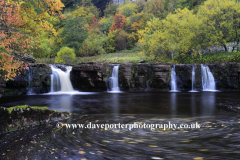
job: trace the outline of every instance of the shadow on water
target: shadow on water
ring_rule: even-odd
[[[218,110],[216,101],[222,100],[222,98],[229,99],[236,97],[240,94],[239,92],[234,93],[214,92],[195,92],[197,93],[181,92],[176,93],[174,92],[162,92],[158,93],[124,93],[118,94],[104,93],[100,93],[85,95],[37,95],[25,96],[5,97],[0,99],[0,105],[7,107],[18,105],[42,106],[46,106],[53,110],[65,111],[74,113],[89,114],[108,114],[112,115],[131,114],[155,114],[174,118],[177,117],[188,116],[192,117],[197,116],[213,116],[217,114],[219,110]]]

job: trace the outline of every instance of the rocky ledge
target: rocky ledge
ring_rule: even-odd
[[[119,86],[121,91],[169,91],[171,88],[170,79],[171,81],[171,71],[174,65],[173,64],[151,63],[121,63],[119,69]],[[18,95],[22,95],[28,92],[32,92],[37,94],[42,93],[47,93],[50,91],[51,81],[51,73],[52,75],[51,67],[47,64],[38,64],[30,63],[28,70],[23,71],[12,81],[5,82],[0,79],[0,91],[4,89],[3,96]],[[92,92],[101,91],[106,91],[110,89],[110,84],[109,79],[112,75],[112,71],[115,64],[109,63],[100,63],[97,62],[93,63],[82,63],[72,66],[72,71],[70,74],[70,79],[75,90]],[[240,90],[240,63],[218,63],[214,64],[207,64],[215,79],[217,90]],[[195,67],[195,80],[194,89],[198,90],[202,90],[201,64],[179,64],[175,66],[177,86],[179,90],[192,90],[192,68]],[[64,71],[65,68],[58,64],[56,66]]]
[[[63,119],[69,117],[70,115],[69,113],[65,112],[62,113],[57,111],[49,110],[43,107],[38,107],[37,109],[29,106],[25,106],[22,108],[13,108],[15,109],[0,107],[0,133],[2,132],[14,130],[22,128],[30,125],[34,125],[48,122],[50,121]]]

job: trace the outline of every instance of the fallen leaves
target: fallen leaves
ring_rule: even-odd
[[[154,148],[159,147],[155,145],[150,145],[148,146]]]
[[[85,154],[85,152],[84,151],[80,151],[77,153],[81,154]]]

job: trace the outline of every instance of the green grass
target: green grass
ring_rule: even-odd
[[[121,53],[115,53],[103,55],[94,56],[90,57],[81,57],[83,58],[77,57],[77,63],[92,62],[108,62],[117,63],[130,62],[137,63],[141,60],[145,60],[146,62],[150,62],[150,58],[146,56],[141,54],[142,53],[130,53],[125,52]]]
[[[116,53],[112,53],[103,55],[99,55],[88,57],[76,57],[76,59],[73,64],[73,65],[81,63],[94,62],[108,62],[117,63],[130,62],[137,63],[141,60],[143,60],[147,63],[159,62],[158,61],[154,60],[147,56],[146,56],[141,52],[139,52],[133,49],[134,50],[126,50]],[[194,56],[178,56],[173,59],[173,60],[169,59],[169,60],[165,59],[164,62],[167,63],[185,64],[202,63],[217,63],[236,62],[240,62],[240,51],[236,51],[232,52],[231,51],[227,52],[222,52],[208,53],[201,56],[200,55]],[[54,58],[42,58],[37,60],[36,64],[37,63],[44,63],[53,64],[54,62]]]
[[[54,64],[55,62],[54,63],[55,59],[56,58],[36,58],[36,63],[41,63]]]
[[[186,57],[178,56],[174,58],[175,63],[180,64],[185,64],[202,63],[219,63],[236,62],[240,62],[240,52],[235,51],[235,52],[228,51],[230,52],[221,52],[209,53],[202,55],[202,57],[199,55],[195,57],[194,56],[190,56]]]
[[[10,114],[13,110],[14,109],[21,109],[19,108],[25,109],[29,107],[33,109],[39,109],[44,110],[48,110],[48,107],[43,107],[35,106],[31,107],[33,106],[23,105],[19,105],[21,106],[16,106],[8,108],[7,109]]]
[[[73,64],[85,63],[90,62],[108,62],[117,63],[130,62],[137,63],[142,60],[144,60],[147,62],[145,63],[152,62],[150,58],[141,53],[136,52],[132,53],[130,49],[130,51],[125,50],[127,51],[123,51],[116,53],[112,53],[103,55],[99,55],[88,57],[76,57],[76,59]],[[37,63],[42,63],[53,64],[54,62],[54,58],[38,58],[36,62]]]

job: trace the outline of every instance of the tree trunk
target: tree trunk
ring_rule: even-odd
[[[227,46],[224,44],[223,46],[225,50],[225,52],[228,52]]]

